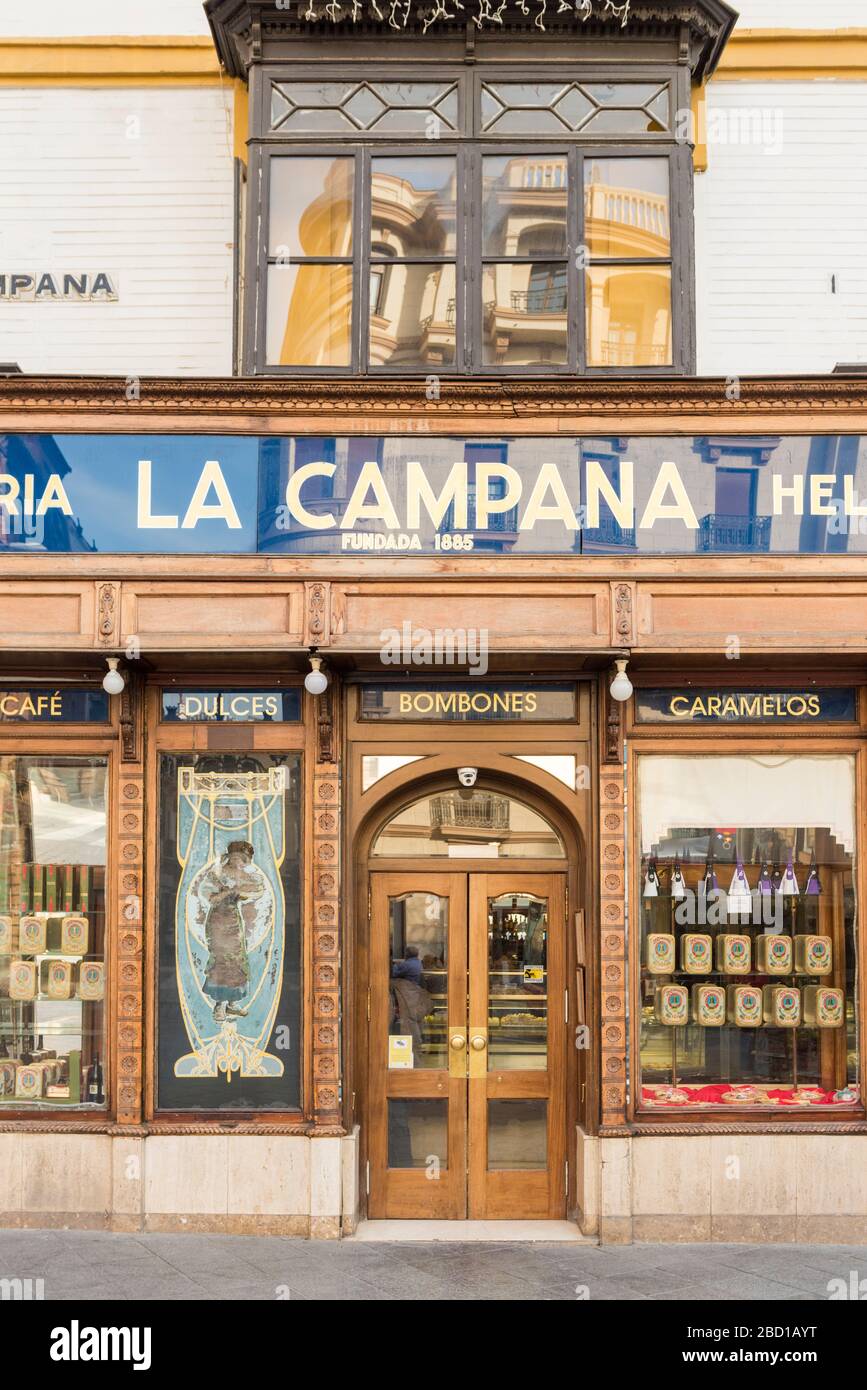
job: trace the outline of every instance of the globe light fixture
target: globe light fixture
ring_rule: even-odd
[[[616,702],[624,702],[629,700],[633,693],[633,685],[626,673],[627,659],[617,659],[616,664],[616,673],[610,685],[610,695]]]
[[[311,670],[305,675],[304,686],[308,693],[314,696],[321,696],[328,687],[328,678],[322,670],[322,658],[311,654],[310,659]]]
[[[103,689],[110,695],[118,695],[122,693],[126,684],[125,676],[118,670],[119,658],[109,656],[107,660],[108,670],[102,681]]]

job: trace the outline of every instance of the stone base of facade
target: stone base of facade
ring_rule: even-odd
[[[308,1239],[338,1239],[355,1231],[359,1217],[358,1135],[317,1138],[303,1136],[42,1134],[30,1132],[0,1134],[0,1171],[5,1176],[0,1228],[86,1229],[123,1232],[275,1235]],[[867,1244],[867,1135],[730,1135],[591,1137],[578,1130],[576,1150],[580,1229],[604,1244],[644,1242]]]
[[[867,1241],[867,1135],[730,1135],[591,1137],[579,1131],[577,1147],[580,1223],[583,1234],[597,1236],[602,1243],[689,1242],[855,1244]]]
[[[0,1227],[89,1229],[125,1232],[174,1232],[289,1236],[334,1240],[357,1229],[359,1195],[357,1136],[313,1138],[303,1136],[163,1135],[132,1136],[21,1132],[0,1134],[0,1171],[4,1176]]]

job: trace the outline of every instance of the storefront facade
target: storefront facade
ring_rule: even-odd
[[[867,386],[857,372],[774,378],[698,377],[693,219],[695,142],[675,138],[676,113],[698,108],[735,21],[719,0],[556,29],[511,17],[508,34],[446,24],[435,60],[417,57],[422,38],[373,21],[313,25],[270,6],[226,0],[206,6],[225,73],[251,93],[239,178],[235,377],[0,376],[3,537],[0,596],[0,1135],[3,1224],[347,1235],[361,1218],[570,1220],[600,1239],[843,1240],[867,1230],[862,1059],[866,637],[864,633]],[[328,683],[316,694],[304,682],[320,661]],[[124,680],[116,694],[101,685],[112,661]],[[619,661],[635,691],[611,691]]]

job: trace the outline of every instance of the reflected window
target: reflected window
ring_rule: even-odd
[[[424,797],[406,807],[390,820],[376,838],[372,851],[373,856],[404,857],[427,856],[450,858],[565,858],[565,849],[559,834],[535,809],[505,794],[476,786],[472,789],[458,788]]]

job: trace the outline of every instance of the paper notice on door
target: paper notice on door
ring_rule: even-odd
[[[390,1035],[388,1041],[388,1069],[412,1069],[414,1065],[413,1050],[413,1039],[411,1035]]]

